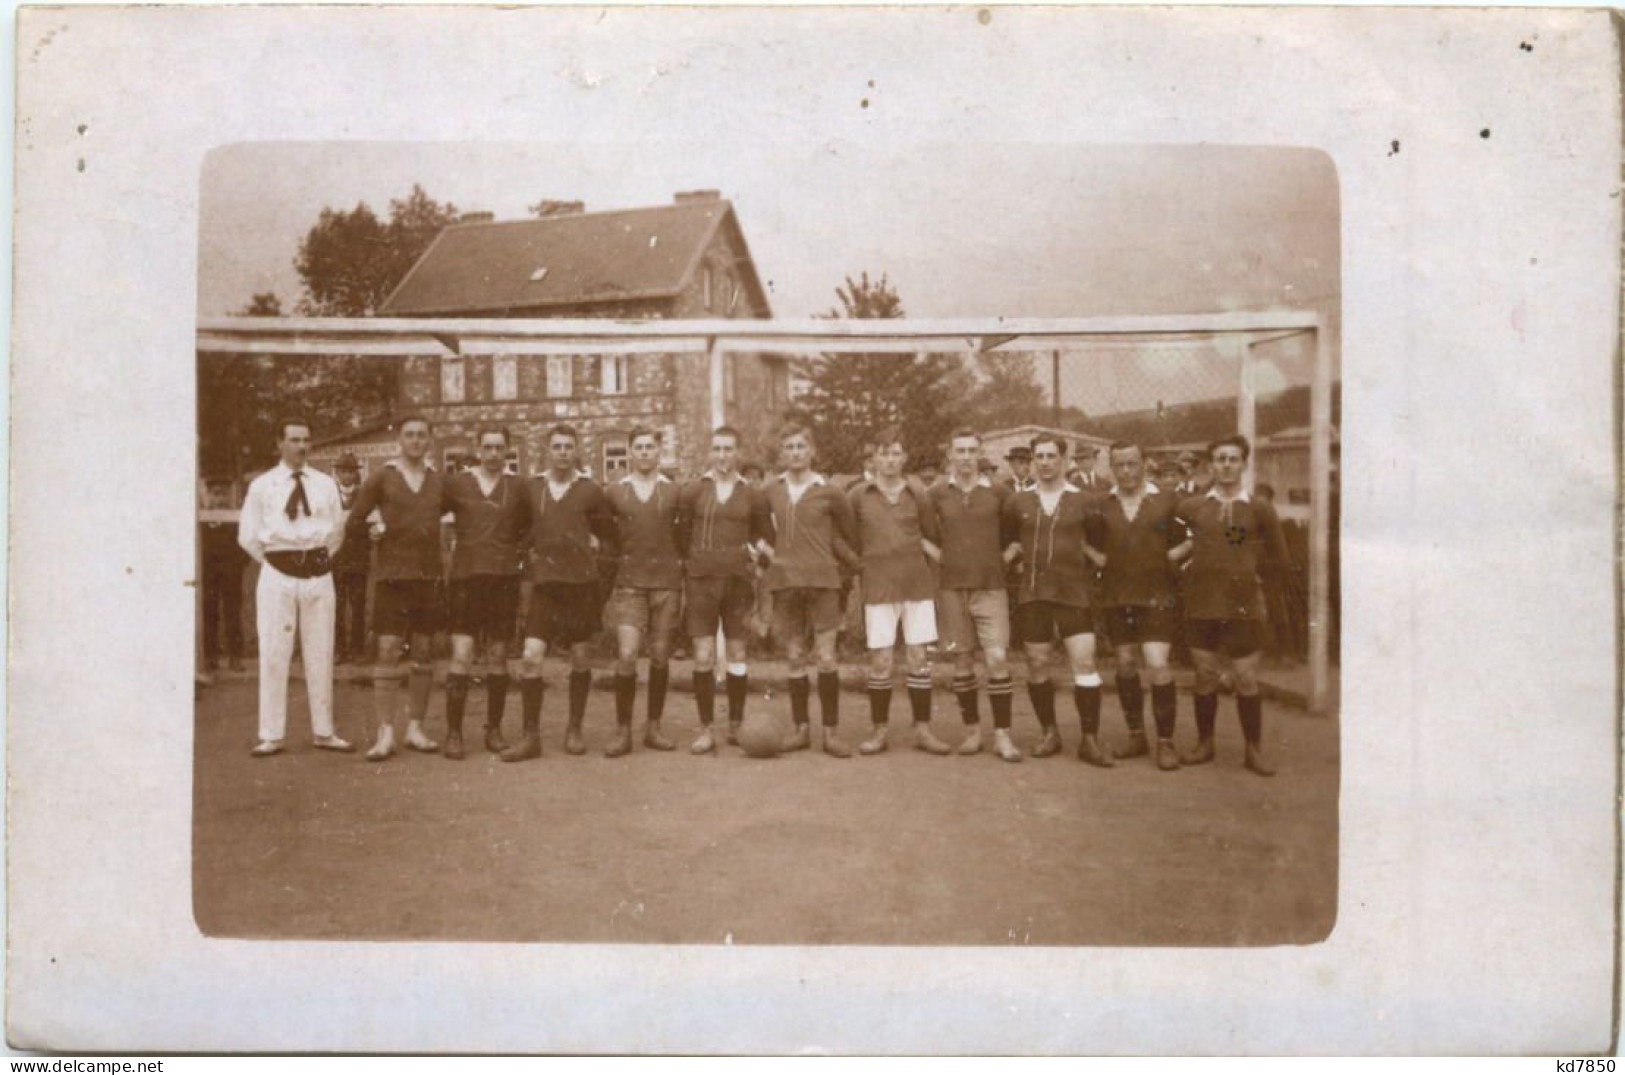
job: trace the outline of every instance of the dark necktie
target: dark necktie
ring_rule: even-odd
[[[290,521],[296,521],[301,508],[307,517],[312,514],[309,502],[302,482],[303,476],[302,471],[293,471],[292,476],[295,486],[288,499],[285,510]]]

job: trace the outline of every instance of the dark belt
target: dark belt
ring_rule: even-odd
[[[330,559],[326,547],[321,547],[314,550],[266,552],[266,562],[282,574],[296,578],[314,578],[326,575],[331,569]]]

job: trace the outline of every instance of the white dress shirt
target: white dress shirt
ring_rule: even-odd
[[[296,486],[292,470],[282,463],[255,478],[248,488],[239,521],[238,543],[257,561],[263,562],[265,552],[306,551],[325,546],[334,554],[342,543],[345,512],[337,484],[330,476],[307,465],[301,469],[309,514],[299,511],[297,519],[288,519],[286,505]]]

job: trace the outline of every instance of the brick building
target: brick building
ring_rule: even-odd
[[[770,305],[732,204],[713,191],[680,192],[669,206],[588,213],[579,202],[548,203],[545,217],[495,223],[487,214],[470,214],[442,231],[378,311],[384,317],[663,319],[771,318]],[[565,420],[581,431],[583,464],[600,480],[625,472],[630,429],[644,423],[665,432],[666,466],[686,475],[703,469],[712,417],[706,358],[693,354],[643,353],[616,355],[499,354],[404,358],[397,413],[422,412],[436,425],[437,462],[471,452],[478,427],[487,423],[506,425],[514,436],[510,470],[530,475],[544,468],[546,430]],[[730,352],[724,369],[725,417],[742,430],[746,457],[762,459],[789,400],[789,368],[783,356]],[[322,443],[311,453],[314,464],[328,469],[342,452],[352,451],[367,468],[393,454],[394,431],[384,426]]]

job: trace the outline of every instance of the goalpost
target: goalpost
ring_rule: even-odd
[[[1226,357],[1225,377],[1234,377],[1235,428],[1256,444],[1259,374],[1267,365],[1259,349],[1278,341],[1304,337],[1313,343],[1308,355],[1309,617],[1310,711],[1322,714],[1330,709],[1330,540],[1333,354],[1327,326],[1315,311],[1283,309],[1222,313],[1111,317],[851,320],[666,320],[290,318],[229,317],[200,319],[195,343],[198,353],[411,356],[677,354],[706,362],[711,425],[724,425],[726,364],[729,353],[768,353],[809,356],[849,353],[1053,354],[1092,347],[1147,347],[1173,340],[1198,340]]]

